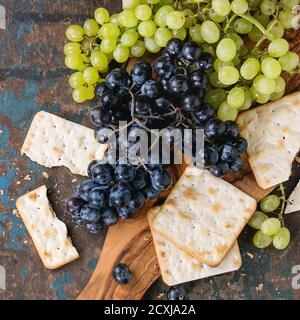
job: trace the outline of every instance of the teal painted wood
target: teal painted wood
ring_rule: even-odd
[[[87,105],[79,105],[72,102],[70,90],[66,82],[67,71],[64,67],[62,49],[65,42],[64,31],[69,22],[83,21],[85,17],[91,15],[96,5],[103,5],[112,10],[120,5],[120,1],[114,0],[109,1],[73,0],[66,1],[56,0],[5,0],[1,2],[7,9],[7,30],[0,30],[1,45],[0,50],[0,234],[0,265],[5,267],[7,276],[6,290],[0,290],[0,299],[74,299],[85,286],[95,267],[105,235],[99,236],[88,235],[86,231],[73,227],[70,220],[64,209],[64,202],[80,179],[74,182],[74,177],[64,168],[46,169],[36,164],[20,154],[20,149],[34,114],[40,110],[46,110],[62,116],[68,119],[90,125],[87,116]],[[299,232],[300,220],[299,215],[293,215],[290,222],[293,232],[293,241],[289,249],[281,252],[270,249],[264,251],[256,250],[252,245],[250,239],[252,231],[246,229],[240,238],[240,243],[244,262],[241,271],[194,282],[188,285],[189,290],[188,299],[300,299],[300,290],[292,289],[292,267],[300,263]],[[49,198],[59,218],[67,224],[71,237],[81,256],[79,260],[56,271],[45,270],[20,219],[13,214],[16,197],[42,184],[46,184],[50,191]],[[144,297],[148,299],[156,299],[160,292],[164,291],[168,288],[159,280]],[[49,173],[49,180],[44,177],[43,172]]]

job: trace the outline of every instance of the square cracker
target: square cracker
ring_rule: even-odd
[[[26,154],[32,160],[46,167],[66,166],[72,173],[86,176],[89,163],[93,160],[98,159],[102,160],[108,145],[102,145],[97,142],[94,136],[94,131],[91,129],[64,119],[48,112],[40,111],[35,115],[21,150],[21,154]]]
[[[207,265],[203,264],[198,260],[176,246],[173,242],[169,241],[153,230],[152,223],[159,211],[161,207],[153,207],[148,211],[147,215],[150,226],[159,263],[163,280],[167,285],[171,286],[182,283],[201,279],[237,270],[241,267],[242,261],[237,241],[235,243],[219,266],[213,268]]]
[[[153,230],[165,238],[172,242],[178,247],[204,263],[212,267],[216,267],[220,264],[236,241],[238,236],[256,209],[256,201],[252,198],[224,180],[214,177],[208,170],[200,170],[193,166],[189,166],[184,172],[173,189],[158,213],[153,222]]]
[[[286,214],[298,211],[300,211],[300,180],[290,196],[287,201],[287,205],[285,211]]]
[[[47,189],[44,185],[22,196],[17,200],[16,205],[19,213],[32,239],[45,267],[49,269],[56,269],[80,257],[78,253],[71,241],[67,236],[67,229],[64,223],[58,219],[52,209],[47,197]]]
[[[244,112],[239,115],[237,122],[240,128],[240,133],[248,142],[248,148],[249,162],[259,186],[266,189],[288,180],[291,173],[292,163],[300,147],[300,91],[284,97],[277,101],[266,104]]]

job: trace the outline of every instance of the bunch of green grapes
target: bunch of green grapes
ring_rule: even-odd
[[[283,0],[279,1],[267,0],[255,0],[251,1],[241,0],[212,0],[208,13],[211,20],[207,20],[191,28],[190,32],[192,39],[201,43],[205,42],[210,44],[210,52],[215,54],[214,70],[210,75],[210,83],[213,89],[207,92],[206,101],[218,109],[218,117],[222,120],[235,120],[239,111],[248,109],[255,103],[263,104],[269,101],[274,101],[284,96],[286,84],[282,76],[282,72],[294,73],[299,66],[299,57],[296,53],[289,51],[289,44],[283,37],[286,28],[296,27],[297,15],[291,11],[299,2],[298,0]],[[247,35],[252,41],[253,49],[247,49],[245,40]],[[191,33],[196,28],[194,37]]]
[[[76,71],[69,77],[69,83],[73,90],[73,98],[76,102],[81,103],[94,98],[95,94],[95,87],[99,82],[103,81],[101,75],[107,73],[111,59],[119,63],[123,63],[127,61],[129,57],[142,57],[146,50],[152,53],[156,53],[166,46],[168,42],[171,38],[179,38],[184,40],[186,36],[186,31],[184,27],[185,17],[183,13],[174,9],[174,0],[122,0],[123,11],[117,14],[112,15],[104,8],[97,8],[94,13],[94,18],[86,20],[83,26],[75,25],[70,25],[66,31],[66,36],[69,41],[64,48],[66,66],[71,69]]]
[[[285,249],[288,245],[290,241],[290,233],[288,229],[283,225],[283,220],[273,217],[269,218],[267,213],[271,213],[278,209],[281,201],[277,195],[269,195],[263,199],[260,203],[260,211],[256,211],[250,220],[249,219],[248,225],[254,229],[258,230],[255,234],[253,238],[253,244],[258,248],[266,248],[272,243],[275,248],[280,250]]]

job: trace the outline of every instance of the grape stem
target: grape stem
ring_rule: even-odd
[[[234,13],[228,21],[224,29],[224,33],[226,33],[232,22],[236,17],[236,13],[235,15]]]
[[[248,14],[241,14],[239,15],[242,19],[243,18],[254,25],[261,31],[264,36],[268,35],[267,34],[267,32],[263,25],[256,19],[250,15]]]

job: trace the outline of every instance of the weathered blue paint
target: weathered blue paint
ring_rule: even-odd
[[[24,278],[26,278],[29,274],[29,270],[26,268],[21,268],[20,271],[20,275]]]
[[[59,276],[59,277],[56,278],[54,282],[54,288],[58,299],[63,300],[67,300],[67,298],[66,294],[64,290],[64,282],[63,278]]]
[[[88,265],[87,266],[89,270],[94,270],[96,267],[97,263],[97,259],[93,258],[92,258],[88,261]]]

